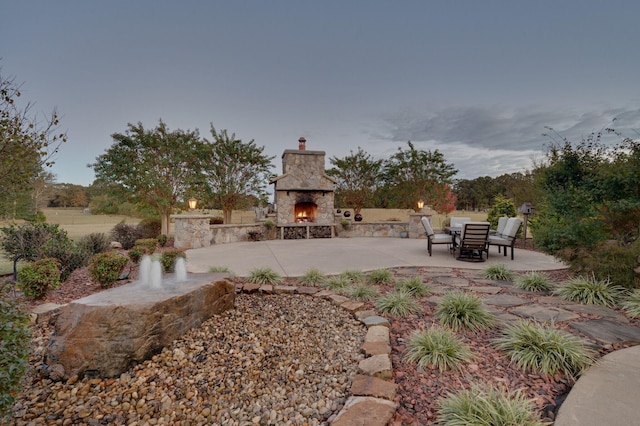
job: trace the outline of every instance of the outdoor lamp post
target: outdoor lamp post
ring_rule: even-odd
[[[188,201],[189,209],[193,211],[196,208],[197,204],[197,199],[193,198],[190,198]]]
[[[424,205],[424,202],[421,198],[418,202],[417,200],[417,205],[418,211],[421,211],[423,209]]]

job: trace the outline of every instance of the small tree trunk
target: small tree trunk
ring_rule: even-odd
[[[167,213],[165,213],[161,215],[161,234],[166,235],[167,235],[168,237],[169,233],[170,215]]]
[[[223,209],[223,223],[226,224],[230,224],[232,219],[232,210],[230,209]]]

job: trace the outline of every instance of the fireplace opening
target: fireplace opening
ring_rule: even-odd
[[[298,223],[311,222],[315,222],[317,209],[317,205],[315,203],[307,202],[304,202],[295,204],[294,214],[295,222]]]

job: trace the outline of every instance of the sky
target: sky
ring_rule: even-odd
[[[439,150],[458,171],[456,179],[471,179],[530,170],[543,156],[557,135],[576,141],[608,126],[636,139],[640,134],[640,33],[637,28],[640,2],[618,0],[460,1],[300,0],[231,0],[43,1],[3,1],[0,5],[0,74],[22,84],[21,102],[34,102],[34,113],[46,115],[56,108],[69,141],[61,146],[53,170],[58,182],[90,185],[95,178],[90,165],[114,143],[111,134],[125,132],[129,122],[153,129],[161,118],[171,130],[199,130],[201,136],[211,140],[210,128],[224,129],[246,142],[252,140],[274,159],[274,173],[281,173],[281,155],[285,149],[297,149],[299,136],[307,139],[307,149],[325,151],[327,169],[333,156],[341,158],[361,148],[375,158],[387,158],[410,141],[420,150]]]

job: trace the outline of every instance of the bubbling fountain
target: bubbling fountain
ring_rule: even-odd
[[[141,260],[139,267],[138,282],[141,286],[156,290],[164,289],[169,284],[178,284],[187,281],[188,279],[185,259],[180,257],[176,261],[174,278],[163,277],[163,274],[161,262],[157,259],[152,259],[149,255],[144,255]]]

